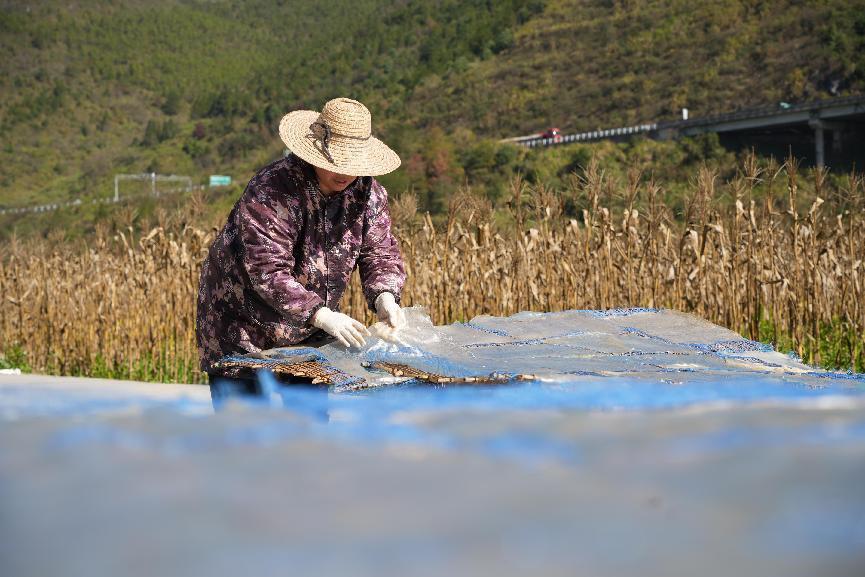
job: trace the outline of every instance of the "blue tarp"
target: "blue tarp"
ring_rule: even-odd
[[[865,387],[862,375],[823,371],[687,314],[643,309],[522,313],[507,318],[479,317],[462,324],[434,327],[420,309],[411,309],[408,329],[395,336],[380,332],[360,351],[332,345],[290,354],[332,365],[351,377],[328,390],[281,386],[268,371],[259,374],[265,395],[251,402],[229,403],[215,415],[201,389],[189,397],[175,389],[151,395],[145,385],[97,384],[77,380],[48,385],[20,376],[0,387],[0,574],[85,576],[134,575],[347,575],[574,575],[862,575],[865,567]],[[444,375],[532,374],[531,380],[502,385],[442,386],[403,379],[363,365],[373,362],[397,363]],[[357,390],[359,378],[374,386]]]

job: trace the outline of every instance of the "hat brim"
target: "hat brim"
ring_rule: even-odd
[[[319,113],[315,111],[299,110],[286,114],[281,120],[279,129],[280,137],[288,149],[297,156],[315,166],[338,173],[353,176],[376,176],[389,173],[397,169],[401,163],[399,155],[375,137],[364,140],[344,139],[334,134],[328,148],[334,162],[330,161],[321,149],[321,141],[315,138],[309,126],[319,118]]]

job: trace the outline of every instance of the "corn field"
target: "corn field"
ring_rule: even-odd
[[[829,190],[825,171],[801,172],[794,160],[761,167],[754,157],[745,160],[736,177],[721,185],[714,170],[701,168],[679,215],[665,203],[662,186],[633,169],[624,183],[608,177],[594,160],[561,191],[515,179],[506,205],[495,211],[490,203],[463,189],[454,195],[445,221],[436,222],[427,214],[418,214],[412,195],[392,200],[392,210],[409,276],[402,304],[424,304],[437,324],[466,320],[478,314],[507,315],[523,310],[548,311],[642,306],[687,310],[745,335],[793,351],[811,364],[858,370],[865,368],[865,266],[865,181],[854,173]],[[201,382],[194,336],[194,312],[199,266],[216,231],[186,226],[159,226],[136,238],[133,231],[99,235],[90,245],[79,249],[37,242],[11,243],[0,258],[0,352],[21,357],[33,371],[182,382]],[[371,323],[356,275],[343,300],[343,311]]]

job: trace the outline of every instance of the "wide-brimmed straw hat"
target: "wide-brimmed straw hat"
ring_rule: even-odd
[[[287,148],[297,156],[315,166],[342,174],[354,176],[375,176],[388,173],[398,168],[401,162],[399,156],[386,145],[371,134],[371,115],[368,109],[360,102],[346,98],[337,98],[327,102],[321,112],[302,110],[290,112],[283,117],[280,123],[280,135]]]

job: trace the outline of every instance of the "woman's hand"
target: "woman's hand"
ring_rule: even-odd
[[[312,320],[312,325],[324,331],[338,339],[344,346],[349,347],[354,346],[361,347],[365,344],[364,335],[369,336],[369,332],[363,324],[347,315],[332,310],[327,307],[321,307],[315,314]]]
[[[388,323],[392,327],[396,329],[403,327],[406,323],[405,315],[402,309],[395,301],[394,295],[389,292],[383,292],[375,299],[375,306],[378,317],[380,321]]]

